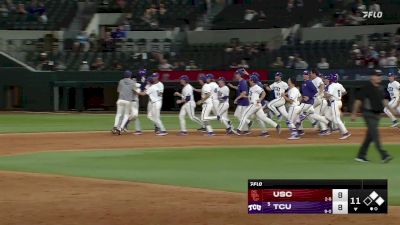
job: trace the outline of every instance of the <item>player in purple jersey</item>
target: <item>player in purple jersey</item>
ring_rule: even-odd
[[[234,111],[234,116],[240,121],[244,112],[249,105],[248,92],[249,88],[247,82],[243,77],[250,74],[243,68],[242,68],[235,71],[234,78],[238,82],[238,86],[235,86],[231,84],[228,84],[229,87],[235,89],[237,93],[237,96],[234,102],[237,106],[235,112]],[[243,127],[243,133],[248,133],[249,131],[249,124],[245,124]]]
[[[313,119],[320,122],[321,128],[320,135],[324,136],[330,134],[327,128],[327,124],[330,122],[324,117],[316,114],[315,115],[313,106],[314,102],[314,98],[318,91],[317,89],[310,79],[308,71],[304,71],[303,76],[304,81],[301,87],[302,97],[301,103],[297,112],[298,115],[296,121],[290,121],[296,123],[297,134],[293,133],[292,135],[303,135],[304,133],[302,127],[302,123],[309,115]]]

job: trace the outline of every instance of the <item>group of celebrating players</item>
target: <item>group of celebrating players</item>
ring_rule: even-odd
[[[175,92],[174,96],[180,97],[176,104],[181,105],[179,116],[180,130],[179,135],[188,135],[186,120],[187,116],[201,127],[197,130],[203,132],[208,136],[215,136],[214,132],[210,122],[217,119],[225,126],[227,135],[249,135],[256,120],[261,128],[260,136],[265,137],[269,136],[266,125],[273,127],[279,135],[281,131],[280,121],[284,119],[290,132],[289,140],[298,140],[304,135],[303,122],[307,117],[311,122],[313,127],[319,128],[319,135],[324,136],[330,135],[334,131],[338,130],[341,135],[339,139],[343,140],[348,138],[352,135],[347,129],[341,118],[342,98],[346,93],[345,88],[338,81],[338,74],[332,74],[325,76],[314,70],[303,72],[303,81],[300,92],[293,80],[289,78],[286,82],[282,80],[283,74],[279,72],[275,74],[275,80],[272,85],[262,84],[258,73],[249,73],[243,68],[235,71],[234,78],[238,83],[237,87],[227,82],[224,77],[215,78],[213,74],[201,75],[198,80],[202,89],[195,89],[189,82],[189,77],[185,75],[180,76],[180,83],[183,87],[181,92]],[[168,134],[160,116],[163,98],[164,86],[160,80],[157,72],[146,78],[147,70],[140,70],[137,76],[133,80],[131,71],[124,71],[124,79],[120,80],[118,87],[119,98],[117,102],[117,112],[112,133],[119,134],[127,130],[128,122],[135,121],[135,130],[134,134],[138,135],[142,134],[139,118],[139,96],[147,95],[149,99],[147,109],[147,116],[154,124],[156,136],[164,136]],[[389,74],[390,82],[387,89],[392,99],[388,105],[400,113],[399,86],[394,74]],[[230,89],[234,89],[237,93],[234,102],[236,109],[234,115],[240,122],[235,129],[228,116]],[[393,128],[400,124],[390,110],[384,109],[393,122]],[[273,92],[275,99],[269,102],[265,100],[267,91]],[[202,107],[200,118],[195,115],[196,104]],[[201,93],[201,99],[195,103],[194,92]]]

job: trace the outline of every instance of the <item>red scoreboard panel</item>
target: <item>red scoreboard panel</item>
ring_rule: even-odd
[[[248,181],[248,213],[251,214],[363,214],[367,213],[372,214],[386,214],[388,209],[387,190],[387,180],[262,180],[252,179]]]

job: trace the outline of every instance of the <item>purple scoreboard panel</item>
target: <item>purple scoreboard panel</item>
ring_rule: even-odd
[[[248,213],[251,214],[367,214],[386,214],[388,209],[387,188],[387,180],[274,180],[252,179],[248,181]]]

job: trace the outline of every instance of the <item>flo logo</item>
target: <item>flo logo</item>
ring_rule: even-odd
[[[364,11],[362,12],[363,14],[363,18],[365,19],[374,18],[378,19],[376,18],[382,18],[383,16],[383,14],[380,10],[379,12],[373,11]]]
[[[262,207],[261,205],[255,204],[250,204],[252,205],[248,205],[248,208],[249,212],[254,211],[261,211]]]

